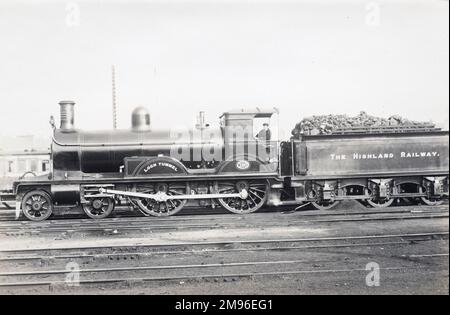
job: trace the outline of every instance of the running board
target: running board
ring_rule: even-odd
[[[240,193],[222,194],[201,194],[179,195],[168,195],[163,192],[159,192],[155,194],[148,194],[135,192],[123,191],[116,190],[105,188],[99,188],[99,195],[90,195],[89,198],[94,198],[98,196],[113,195],[125,196],[130,197],[148,199],[152,199],[158,202],[165,202],[169,200],[187,200],[210,199],[237,198],[246,199],[248,198],[248,194],[247,190],[243,189]]]

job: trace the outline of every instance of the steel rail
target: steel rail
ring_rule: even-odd
[[[11,234],[19,232],[26,233],[46,233],[65,232],[69,231],[73,232],[94,231],[121,230],[155,230],[162,229],[166,230],[170,229],[174,230],[194,228],[215,229],[225,228],[225,226],[238,228],[245,227],[249,227],[250,224],[255,225],[255,223],[249,222],[227,223],[213,224],[194,224],[172,225],[150,225],[142,222],[141,225],[135,225],[119,226],[115,225],[95,226],[88,224],[84,226],[75,226],[71,225],[66,228],[60,226],[55,228],[51,226],[46,230],[29,228],[21,226],[9,228],[9,230],[0,228],[0,234]],[[378,221],[401,220],[437,219],[448,218],[448,214],[435,214],[431,215],[394,216],[376,217],[347,218],[329,219],[303,220],[292,220],[285,222],[279,222],[279,226],[292,226],[297,223],[322,223],[345,222],[361,222]]]
[[[55,251],[82,250],[92,250],[130,248],[150,248],[163,247],[167,248],[171,247],[198,246],[210,245],[215,246],[224,246],[232,244],[238,244],[242,245],[251,244],[256,244],[300,242],[342,241],[349,240],[349,241],[360,240],[399,238],[406,238],[429,237],[437,236],[448,237],[449,235],[449,231],[434,231],[436,232],[395,234],[377,235],[349,236],[329,237],[307,238],[294,238],[290,239],[286,238],[280,239],[266,239],[244,240],[229,240],[213,241],[191,242],[176,242],[164,244],[144,243],[124,245],[118,244],[111,244],[92,246],[62,247],[43,247],[15,249],[4,249],[0,250],[0,253],[23,253],[32,252]]]
[[[181,215],[166,217],[146,217],[138,216],[116,217],[112,217],[99,220],[93,220],[88,218],[72,219],[60,219],[48,220],[41,222],[35,222],[27,220],[0,220],[0,227],[12,227],[18,222],[24,226],[39,226],[39,227],[69,224],[78,224],[83,223],[92,224],[136,222],[141,222],[145,218],[153,222],[158,222],[203,221],[211,221],[217,219],[232,219],[233,221],[251,219],[253,223],[254,220],[265,219],[271,215],[277,215],[279,220],[279,214],[284,215],[291,215],[295,214],[304,217],[315,217],[346,216],[360,215],[393,214],[429,214],[448,213],[448,207],[444,206],[433,206],[415,207],[411,209],[401,206],[399,209],[362,211],[331,211],[313,210],[309,212],[301,212],[281,211],[262,213],[253,213],[250,215],[239,215],[228,213],[224,213],[207,215]]]
[[[371,243],[367,242],[363,243],[344,243],[338,244],[316,245],[297,246],[255,247],[233,248],[220,249],[216,248],[206,248],[191,250],[154,251],[148,252],[131,252],[112,253],[90,254],[76,254],[56,255],[52,254],[48,256],[14,256],[0,257],[0,262],[18,261],[43,260],[47,259],[52,260],[81,259],[87,259],[92,258],[97,259],[116,258],[132,256],[144,257],[149,256],[163,255],[192,254],[215,253],[249,252],[270,251],[292,251],[299,250],[320,249],[343,248],[350,248],[374,246],[385,246],[406,245],[410,244],[410,241],[393,241],[389,242],[375,242]],[[410,255],[407,257],[417,257],[442,256],[445,254],[433,254],[431,255]],[[413,242],[423,242],[430,241],[430,238],[416,239]]]
[[[116,283],[123,282],[130,283],[135,282],[139,283],[153,281],[167,281],[190,280],[228,278],[246,278],[270,276],[295,275],[302,274],[338,273],[367,272],[366,268],[357,268],[353,269],[338,269],[306,270],[275,271],[271,272],[238,273],[224,274],[204,274],[196,275],[176,276],[154,277],[124,278],[79,280],[78,284],[84,284]],[[0,283],[0,287],[38,286],[63,285],[67,285],[66,281],[41,281],[39,282],[24,282],[4,283]],[[384,267],[379,269],[382,271],[418,270],[423,270],[423,267]],[[447,270],[441,270],[445,272]]]

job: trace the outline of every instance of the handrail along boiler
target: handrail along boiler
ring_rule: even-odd
[[[56,206],[74,206],[80,204],[90,218],[103,218],[108,216],[119,202],[124,202],[141,211],[144,215],[167,216],[175,214],[188,204],[199,206],[221,206],[234,213],[252,213],[264,206],[298,205],[310,202],[320,209],[330,209],[342,200],[354,199],[370,207],[385,207],[400,199],[408,199],[432,205],[440,203],[448,197],[449,177],[448,131],[434,129],[388,129],[374,132],[362,130],[347,132],[341,130],[335,134],[314,136],[304,135],[297,139],[281,142],[277,139],[261,140],[254,137],[253,130],[258,119],[270,119],[279,112],[275,109],[234,110],[223,113],[220,128],[213,128],[204,122],[204,115],[200,116],[198,125],[192,130],[154,130],[150,123],[150,115],[145,108],[139,107],[132,113],[132,128],[128,130],[84,131],[75,128],[74,109],[75,103],[71,101],[60,101],[61,119],[60,128],[54,128],[51,153],[51,171],[49,175],[20,180],[14,183],[17,210],[31,220],[44,220],[50,216]]]

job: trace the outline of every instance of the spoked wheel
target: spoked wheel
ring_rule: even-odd
[[[320,200],[322,201],[311,202],[316,209],[321,210],[330,210],[336,206],[340,201],[332,201]]]
[[[52,213],[53,209],[53,205],[52,200],[49,194],[44,191],[35,190],[28,193],[23,197],[21,206],[24,215],[29,219],[33,221],[42,221],[48,218]]]
[[[367,203],[374,208],[382,208],[389,207],[394,201],[394,199],[392,198],[373,198],[367,200]]]
[[[240,193],[244,188],[248,194],[246,200],[239,197],[218,199],[218,202],[226,209],[231,212],[239,214],[246,214],[255,212],[265,204],[267,197],[268,185],[266,181],[221,181],[215,183],[215,188],[217,193],[226,194]]]
[[[114,209],[115,207],[115,200],[112,198],[105,197],[107,198],[101,198],[89,200],[87,204],[83,204],[83,209],[86,214],[87,215],[91,218],[94,219],[100,219],[108,217]]]
[[[435,206],[442,205],[444,202],[444,200],[440,198],[435,198],[421,197],[422,202],[427,205],[431,206]]]
[[[170,216],[179,212],[188,201],[185,199],[176,199],[159,202],[152,199],[140,198],[131,198],[131,202],[145,215],[158,216],[158,217],[165,216]],[[164,193],[170,196],[191,194],[190,193],[189,183],[155,183],[137,184],[133,186],[133,191],[135,192],[151,194]]]

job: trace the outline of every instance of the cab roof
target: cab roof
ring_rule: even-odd
[[[275,108],[261,108],[257,107],[255,108],[249,108],[233,109],[223,113],[220,117],[221,118],[225,116],[238,115],[245,115],[252,116],[255,118],[270,118],[274,113],[278,113],[278,110]]]

